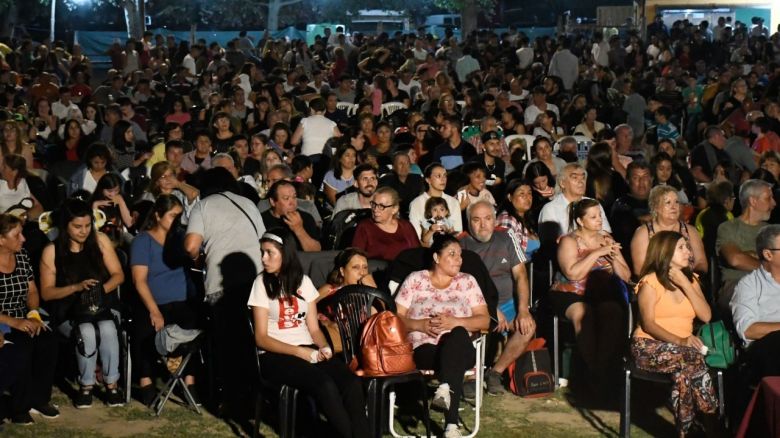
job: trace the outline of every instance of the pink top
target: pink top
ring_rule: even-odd
[[[430,279],[430,272],[426,270],[414,272],[408,276],[401,286],[395,300],[397,304],[408,309],[406,317],[415,320],[428,318],[436,315],[445,314],[457,317],[472,317],[472,308],[478,306],[486,304],[483,294],[474,277],[465,273],[459,273],[455,276],[447,289],[438,289],[433,286]],[[442,333],[437,337],[433,337],[426,333],[414,331],[409,333],[408,337],[415,348],[423,344],[437,344]]]

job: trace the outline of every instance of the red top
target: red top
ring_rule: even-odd
[[[394,260],[400,252],[406,249],[418,247],[420,245],[416,232],[411,224],[407,221],[403,219],[398,219],[398,227],[395,233],[389,233],[382,230],[370,219],[366,219],[358,224],[353,240],[352,245],[365,251],[368,259],[380,259],[390,261]]]

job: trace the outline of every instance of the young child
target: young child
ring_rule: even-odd
[[[670,108],[662,106],[655,111],[656,131],[658,140],[665,139],[669,139],[676,142],[680,136],[678,129],[669,120],[671,113]]]
[[[428,199],[425,204],[424,215],[424,219],[421,223],[422,232],[421,239],[423,247],[430,247],[433,241],[433,237],[435,233],[454,233],[454,228],[450,218],[450,213],[445,198],[435,196]]]
[[[483,200],[490,202],[493,206],[497,205],[492,194],[486,188],[486,172],[481,163],[469,162],[462,167],[462,172],[469,178],[469,184],[457,192],[457,198],[460,203],[461,210],[465,210],[470,205],[478,201]]]

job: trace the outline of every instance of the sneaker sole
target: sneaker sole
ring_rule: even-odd
[[[88,404],[90,405],[74,405],[76,409],[88,409],[92,407],[92,404]]]
[[[107,403],[107,406],[110,407],[119,407],[124,406],[124,403]]]
[[[53,415],[48,415],[41,412],[34,408],[31,408],[29,412],[32,414],[37,414],[43,417],[44,418],[51,419],[55,419],[59,417],[61,415],[59,414]]]

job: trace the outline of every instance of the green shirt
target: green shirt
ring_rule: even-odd
[[[756,246],[756,237],[759,231],[767,223],[763,222],[756,225],[750,225],[746,223],[739,217],[731,221],[724,222],[718,227],[716,245],[716,250],[720,255],[720,249],[722,245],[731,244],[736,245],[741,251],[750,252],[755,254]],[[722,281],[738,280],[749,272],[728,267],[723,257],[719,257],[722,271]]]

